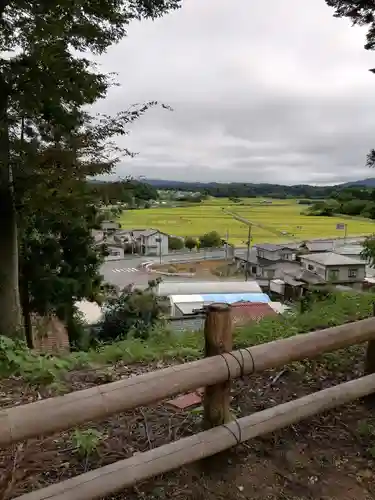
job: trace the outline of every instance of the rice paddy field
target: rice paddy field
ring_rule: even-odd
[[[289,241],[293,239],[302,240],[335,237],[344,237],[344,231],[336,229],[337,224],[347,224],[347,236],[350,237],[375,233],[375,221],[364,219],[352,219],[345,217],[317,217],[304,215],[307,205],[300,205],[294,200],[273,200],[247,199],[235,204],[227,199],[211,199],[199,204],[194,204],[176,207],[163,207],[126,211],[122,215],[120,219],[123,228],[154,228],[172,235],[197,237],[209,231],[215,230],[224,238],[228,232],[230,243],[240,246],[246,244],[248,229],[246,225],[236,220],[223,210],[228,210],[252,222],[252,243]]]

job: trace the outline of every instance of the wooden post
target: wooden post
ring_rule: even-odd
[[[375,373],[375,340],[370,340],[368,343],[367,351],[366,355],[365,372],[367,374],[371,374]],[[373,307],[373,316],[375,316],[375,303],[374,301],[372,305]],[[374,399],[374,397],[371,398]]]
[[[375,339],[368,341],[366,354],[365,367],[365,371],[364,369],[366,375],[375,374]],[[375,410],[375,392],[364,397],[363,400],[364,404],[371,410]],[[373,312],[373,316],[375,316],[375,301],[372,305]]]
[[[205,337],[205,357],[213,356],[232,351],[232,325],[231,306],[227,304],[218,304],[211,304],[208,308],[204,331]],[[203,424],[205,429],[221,425],[228,422],[232,419],[230,411],[230,382],[229,380],[222,383],[210,386],[206,386],[204,400],[204,420]]]

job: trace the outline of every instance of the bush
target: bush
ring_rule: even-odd
[[[191,237],[187,237],[186,239],[185,237],[185,247],[191,251],[192,249],[197,247],[197,240],[195,238]]]
[[[168,244],[169,250],[180,250],[184,248],[184,241],[180,238],[172,236],[170,236],[168,240]]]
[[[165,310],[159,298],[154,294],[153,287],[149,286],[146,290],[142,290],[136,289],[132,291],[125,289],[118,298],[110,300],[104,312],[104,318],[100,326],[97,336],[99,341],[105,341],[116,340],[126,338],[130,331],[135,332],[134,336],[144,339],[148,338],[150,328],[154,327],[156,323],[160,321]]]
[[[222,245],[222,240],[218,232],[216,231],[213,231],[206,233],[199,238],[200,242],[200,246],[203,248],[214,248],[221,247]]]

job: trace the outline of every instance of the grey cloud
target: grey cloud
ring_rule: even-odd
[[[130,25],[128,38],[110,51],[100,62],[105,70],[118,72],[119,87],[113,89],[108,98],[97,105],[98,110],[114,113],[132,103],[156,98],[174,107],[173,113],[158,109],[151,110],[134,125],[129,136],[120,142],[139,154],[135,159],[126,159],[118,166],[117,174],[189,180],[297,183],[333,183],[372,175],[364,166],[366,153],[375,143],[375,77],[366,70],[373,65],[373,55],[363,50],[365,32],[361,29],[351,27],[346,21],[335,19],[323,0],[230,0],[185,0],[183,8],[157,21]]]

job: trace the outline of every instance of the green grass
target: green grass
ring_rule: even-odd
[[[336,224],[341,223],[346,223],[348,227],[348,236],[366,235],[375,232],[375,222],[368,219],[356,219],[350,220],[345,217],[321,217],[307,216],[302,213],[307,207],[299,204],[294,200],[273,200],[272,205],[262,205],[260,199],[248,199],[239,204],[232,203],[227,199],[210,199],[201,204],[190,204],[189,206],[170,208],[165,207],[127,211],[122,214],[120,221],[124,228],[144,228],[149,227],[156,228],[169,234],[181,236],[199,236],[209,231],[217,230],[223,238],[229,231],[229,241],[236,245],[244,245],[247,238],[247,227],[222,211],[223,207],[255,223],[259,223],[272,230],[285,231],[299,240],[318,238],[340,237],[344,236],[343,231],[336,230]],[[290,235],[282,235],[278,236],[267,230],[253,226],[252,243],[287,241],[291,240]]]
[[[52,356],[40,356],[30,351],[21,345],[4,337],[0,337],[0,376],[7,377],[11,375],[20,377],[34,384],[50,384],[58,381],[65,372],[74,369],[110,365],[119,361],[129,364],[137,362],[147,362],[176,359],[182,361],[192,360],[202,357],[203,349],[203,334],[199,332],[190,332],[178,335],[172,333],[166,328],[160,328],[152,333],[147,341],[130,338],[126,340],[103,346],[98,349],[87,352],[74,353],[64,358],[60,358]],[[259,323],[237,329],[234,334],[234,344],[236,348],[259,344],[301,333],[330,327],[365,318],[372,315],[372,305],[374,298],[373,294],[337,293],[325,300],[314,304],[311,309],[303,314],[296,313],[291,315],[266,318]],[[331,360],[333,366],[337,365],[337,356],[327,355],[327,359]]]

